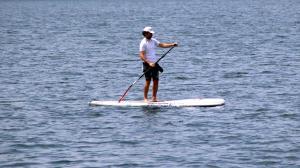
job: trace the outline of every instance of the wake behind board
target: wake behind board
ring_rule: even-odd
[[[178,100],[162,101],[154,102],[134,101],[121,101],[120,103],[117,101],[92,101],[89,103],[90,105],[99,106],[108,106],[127,107],[209,107],[220,106],[225,104],[225,100],[220,98],[205,98],[201,99],[186,99]]]

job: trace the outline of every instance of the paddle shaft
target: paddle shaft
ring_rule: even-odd
[[[125,92],[121,97],[118,102],[120,103],[124,98],[133,85],[147,73],[151,68],[150,66],[140,77],[129,86]],[[157,63],[169,53],[175,46],[172,47],[164,54],[154,63],[156,64]]]

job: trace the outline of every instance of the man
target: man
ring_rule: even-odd
[[[155,54],[156,47],[167,48],[175,46],[177,46],[177,43],[161,43],[157,40],[153,38],[152,37],[154,33],[154,32],[151,27],[146,27],[143,29],[143,33],[144,39],[141,41],[139,50],[140,52],[140,57],[143,62],[143,72],[147,71],[145,75],[146,82],[144,88],[144,101],[147,102],[148,100],[148,92],[151,81],[151,79],[153,80],[152,97],[152,101],[156,102],[157,100],[157,95],[159,79],[159,71],[162,71],[162,69],[159,65],[154,63],[160,58]],[[150,68],[149,72],[147,70]]]

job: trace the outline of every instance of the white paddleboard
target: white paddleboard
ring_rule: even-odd
[[[162,101],[154,102],[134,101],[121,101],[120,103],[117,101],[98,101],[96,100],[89,103],[90,105],[99,106],[109,106],[128,107],[175,107],[209,107],[220,106],[225,104],[225,100],[220,98],[205,98],[201,99],[186,99],[178,100]]]

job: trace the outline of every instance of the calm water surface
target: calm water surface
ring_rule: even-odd
[[[0,0],[0,167],[212,167],[216,168],[233,167],[300,167],[300,28],[300,0],[230,0],[226,1],[218,0],[163,1],[157,0],[150,2],[143,0],[89,0],[85,1],[73,0]],[[178,42],[181,46],[171,51],[161,62],[165,72],[161,75],[159,95],[160,100],[191,98],[220,97],[226,100],[226,106],[211,108],[119,108],[89,107],[88,102],[94,99],[103,100],[116,100],[141,73],[141,63],[138,57],[138,45],[142,38],[141,31],[144,26],[153,26],[156,32],[155,37],[162,42]],[[132,100],[142,99],[143,79],[132,88],[126,98]],[[161,56],[167,49],[159,49],[158,52]]]

